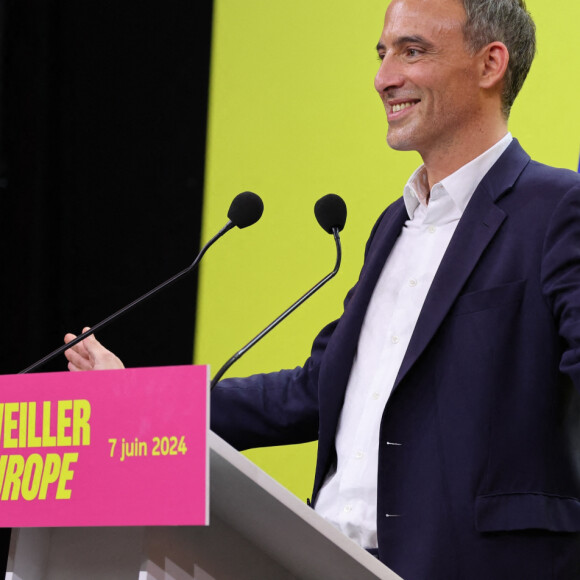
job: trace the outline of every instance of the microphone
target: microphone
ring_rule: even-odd
[[[336,246],[337,254],[336,262],[333,270],[279,316],[241,349],[234,354],[219,370],[211,381],[211,391],[215,387],[225,372],[243,355],[311,296],[336,275],[340,267],[342,254],[339,232],[343,229],[346,221],[347,213],[345,202],[337,194],[327,194],[316,202],[314,210],[316,218],[319,224],[326,232],[333,234]]]
[[[314,208],[315,216],[319,224],[327,233],[332,234],[335,227],[341,232],[346,222],[347,212],[346,204],[340,196],[331,193],[324,196],[317,201]]]
[[[261,198],[256,194],[248,190],[237,195],[232,202],[228,211],[227,216],[232,224],[242,229],[255,224],[262,216],[264,207]]]
[[[68,343],[53,351],[35,363],[23,370],[18,374],[24,374],[35,370],[54,358],[61,354],[87,337],[95,333],[158,292],[194,270],[205,253],[215,242],[234,227],[242,229],[252,225],[261,218],[263,211],[263,202],[257,194],[249,191],[245,191],[237,195],[233,200],[227,213],[228,221],[225,226],[204,245],[191,265],[181,271],[124,307],[114,313]]]

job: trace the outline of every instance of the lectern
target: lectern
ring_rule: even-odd
[[[210,525],[206,527],[170,527],[21,528],[13,530],[6,580],[284,580],[297,579],[322,580],[396,580],[398,576],[322,519],[313,511],[243,456],[214,434],[210,432]]]
[[[117,526],[84,525],[72,526],[57,519],[54,527],[22,527],[12,530],[6,580],[273,580],[280,579],[341,580],[393,580],[399,577],[320,517],[311,509],[215,434],[209,431],[209,525]],[[102,453],[110,454],[115,470],[135,467],[141,479],[131,485],[147,487],[147,471],[141,471],[145,458],[126,456],[121,464],[109,446]],[[71,488],[73,494],[81,490],[81,480],[71,479],[63,484],[63,489]],[[139,509],[155,511],[159,504],[148,506],[143,501],[143,494],[135,491]],[[18,416],[15,410],[9,418],[14,426],[13,432],[3,431],[3,437],[16,437]],[[139,379],[137,395],[145,388],[139,371],[129,376]],[[89,515],[95,519],[95,507],[110,512],[110,505],[92,506]],[[171,465],[168,457],[166,462],[151,458],[151,466]],[[94,440],[100,432],[96,413],[92,436]],[[167,479],[179,478],[181,474],[167,471]],[[199,490],[199,485],[187,482],[186,489]],[[176,502],[168,501],[167,505],[172,509]],[[52,502],[64,509],[67,504]],[[184,489],[180,487],[168,485],[168,489]],[[188,505],[188,498],[183,498],[183,507]],[[91,408],[97,413],[97,403]],[[62,430],[62,438],[69,432]],[[148,521],[145,513],[141,521]]]

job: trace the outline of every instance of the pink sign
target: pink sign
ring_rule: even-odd
[[[83,526],[208,525],[208,452],[206,432],[208,428],[208,367],[180,366],[76,373],[51,373],[0,377],[0,527]]]

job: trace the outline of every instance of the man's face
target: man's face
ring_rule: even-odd
[[[478,64],[465,45],[462,28],[466,17],[461,0],[393,0],[386,13],[384,28],[377,48],[381,64],[375,80],[375,86],[384,104],[389,124],[387,142],[394,150],[417,150],[424,159],[457,151],[467,139],[475,138],[481,98],[478,83]]]

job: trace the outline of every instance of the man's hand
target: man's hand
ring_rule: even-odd
[[[65,351],[64,353],[68,361],[68,370],[73,371],[96,370],[121,369],[125,368],[121,360],[113,353],[107,349],[92,335]],[[63,340],[68,343],[76,338],[76,334],[68,333]],[[85,332],[90,329],[86,327],[82,331]]]

